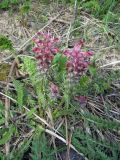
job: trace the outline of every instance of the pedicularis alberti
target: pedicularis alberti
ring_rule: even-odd
[[[35,41],[35,48],[34,46],[33,51],[35,54],[36,60],[37,58],[39,72],[44,74],[45,73],[46,73],[51,66],[52,64],[52,60],[53,60],[55,55],[58,53],[62,52],[63,56],[66,56],[67,58],[66,69],[67,73],[67,77],[68,79],[73,81],[76,82],[75,80],[77,79],[78,80],[86,71],[87,70],[90,63],[90,58],[93,54],[93,52],[89,51],[83,51],[82,48],[84,44],[83,41],[80,41],[76,43],[72,49],[67,48],[62,51],[61,50],[58,46],[58,43],[60,43],[60,39],[58,38],[53,37],[50,33],[38,32],[36,37],[33,38],[34,43]],[[52,83],[51,88],[51,92],[54,92],[53,90],[55,90],[55,91],[55,95],[58,90],[58,89],[55,84]]]
[[[81,75],[82,76],[84,74],[88,67],[90,63],[90,58],[93,54],[93,52],[87,51],[82,51],[81,48],[83,45],[83,41],[79,41],[81,42],[76,43],[72,49],[65,49],[64,51],[64,55],[67,56],[68,60],[67,65],[68,76],[70,80],[71,78],[74,82],[77,79],[79,79]]]
[[[36,58],[38,62],[38,66],[40,74],[41,73],[46,73],[48,70],[55,55],[56,54],[60,51],[59,50],[57,46],[56,46],[59,41],[59,39],[57,38],[55,38],[49,33],[38,32],[36,37],[33,38],[33,40],[35,43],[36,44],[34,48],[33,47],[33,51],[35,54]]]

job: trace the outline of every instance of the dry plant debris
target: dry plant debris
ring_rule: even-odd
[[[56,109],[46,109],[44,113],[37,114],[36,111],[39,113],[39,106],[35,106],[35,111],[30,108],[23,105],[23,110],[18,110],[13,107],[10,110],[10,105],[17,106],[17,100],[13,98],[15,92],[15,84],[11,82],[14,78],[18,80],[20,79],[23,84],[26,79],[27,87],[27,91],[32,98],[38,99],[31,83],[29,85],[28,74],[21,69],[21,59],[22,57],[34,59],[34,55],[31,50],[33,44],[32,40],[38,31],[49,32],[55,36],[59,37],[61,40],[61,46],[66,46],[73,49],[74,44],[80,39],[84,39],[86,44],[86,49],[89,49],[95,53],[93,62],[95,58],[96,67],[102,71],[103,75],[109,74],[110,71],[119,70],[120,68],[119,41],[117,35],[117,31],[106,27],[102,22],[85,12],[81,11],[80,16],[79,14],[74,22],[73,9],[69,6],[65,7],[61,5],[39,5],[34,1],[31,9],[27,15],[21,19],[21,16],[18,12],[11,16],[8,11],[2,11],[0,19],[0,33],[10,38],[13,44],[15,55],[10,51],[0,51],[0,99],[5,105],[5,125],[0,125],[0,129],[5,127],[8,128],[9,123],[14,124],[19,131],[19,135],[13,137],[11,141],[5,144],[1,151],[7,155],[10,153],[10,149],[16,150],[23,146],[26,139],[30,141],[33,137],[35,130],[30,128],[29,123],[29,117],[31,116],[34,120],[32,125],[39,124],[43,126],[39,129],[44,131],[48,134],[48,138],[56,151],[57,145],[61,147],[61,141],[67,145],[67,151],[56,154],[56,159],[66,159],[65,153],[68,157],[68,159],[72,160],[72,157],[76,156],[78,160],[82,160],[87,159],[71,142],[74,137],[74,130],[79,129],[91,136],[94,135],[95,138],[99,137],[102,140],[107,140],[111,143],[120,143],[120,130],[114,129],[115,130],[105,129],[112,126],[106,126],[105,123],[108,125],[113,124],[120,123],[120,80],[119,78],[108,87],[110,91],[104,95],[103,94],[89,95],[85,97],[77,97],[73,104],[72,109],[64,111],[62,100],[58,107],[56,103]],[[2,72],[4,64],[9,67],[4,69],[5,79]],[[59,110],[58,118],[53,118],[57,111]],[[80,144],[82,141],[82,135],[81,134]],[[60,106],[63,111],[62,113],[59,108]],[[10,91],[13,95],[9,95]],[[76,116],[78,112],[80,116]],[[72,117],[74,113],[76,117]],[[66,133],[63,130],[65,127]],[[109,120],[109,123],[106,121]]]

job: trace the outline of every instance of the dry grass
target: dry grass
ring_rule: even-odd
[[[48,5],[47,7],[44,5],[39,5],[35,2],[28,15],[23,18],[25,19],[21,19],[21,14],[17,13],[11,16],[7,11],[2,13],[2,15],[0,18],[0,32],[5,35],[9,37],[12,41],[15,49],[17,50],[28,40],[41,28],[43,28],[45,29],[43,30],[48,30],[59,37],[61,37],[63,44],[65,44],[68,40],[70,44],[73,43],[79,39],[84,39],[87,47],[94,51],[95,52],[95,56],[97,60],[100,64],[100,66],[111,63],[112,62],[120,60],[118,46],[119,42],[116,37],[117,36],[117,32],[113,31],[113,29],[107,28],[106,27],[102,22],[87,14],[88,13],[81,12],[76,21],[77,25],[77,27],[72,23],[73,19],[73,12],[72,8],[68,7],[66,8],[62,6],[58,6],[58,9],[56,9],[56,6]],[[44,28],[44,26],[54,17],[59,13],[59,10],[63,10],[59,17],[55,18],[54,20]],[[0,55],[4,57],[6,53]],[[68,38],[68,34],[70,34],[69,39]],[[71,29],[70,27],[71,24]]]
[[[47,7],[43,5],[38,5],[35,1],[28,15],[27,14],[21,22],[21,14],[17,13],[11,16],[8,12],[3,12],[0,18],[0,33],[1,33],[9,37],[12,41],[17,55],[19,56],[21,55],[20,51],[24,51],[21,53],[25,56],[31,56],[31,53],[27,50],[27,46],[31,43],[31,38],[35,35],[38,30],[43,29],[51,32],[55,35],[61,38],[62,45],[74,46],[73,45],[76,41],[80,39],[84,39],[86,44],[86,48],[93,50],[95,54],[95,58],[97,66],[106,69],[114,70],[115,69],[120,69],[120,57],[118,45],[119,45],[119,41],[117,38],[117,32],[112,29],[106,27],[102,22],[87,14],[82,11],[73,24],[73,13],[74,13],[73,9],[69,7],[59,6],[48,5]],[[82,108],[77,111],[83,113],[87,111],[92,113],[98,116],[113,119],[120,123],[119,116],[120,111],[118,106],[112,102],[110,96],[104,97],[96,97],[89,97],[88,103],[86,108]],[[45,132],[61,140],[65,143],[67,143],[67,139],[65,140],[62,136],[57,133],[57,126],[61,127],[62,124],[65,123],[64,119],[59,118],[54,124],[53,128],[49,125],[49,120],[42,119],[38,115],[34,114],[35,117],[42,122],[52,130],[45,129]],[[105,130],[104,134],[101,130],[97,129],[97,133],[103,140],[106,136],[110,140],[112,134],[113,136],[113,141],[120,142],[119,133],[113,132],[109,133]],[[2,61],[6,63],[8,62],[12,63],[12,54],[7,51],[0,53],[1,62]],[[34,131],[27,130],[23,127],[22,130],[26,135],[22,137],[24,142],[26,137],[31,137]],[[20,142],[20,137],[14,141],[12,145],[15,148],[20,146],[22,142]],[[111,110],[107,113],[104,107],[106,102],[112,106]],[[80,125],[81,127],[85,125],[81,122],[75,122],[75,127]],[[92,132],[88,126],[84,129],[89,133]],[[120,96],[115,94],[115,98],[120,100]],[[26,111],[24,114],[20,112],[20,116],[26,116]],[[7,99],[11,98],[9,97],[0,92],[1,95],[7,97]],[[73,145],[70,144],[70,147],[76,150]],[[30,109],[24,107],[27,112]],[[23,125],[26,123],[23,120]],[[60,14],[59,17],[55,15]],[[16,102],[13,98],[12,101]],[[115,86],[116,87],[120,88],[119,86]],[[55,8],[58,7],[58,9]]]

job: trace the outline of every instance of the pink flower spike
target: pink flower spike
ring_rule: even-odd
[[[40,66],[37,67],[41,69],[39,70],[41,73],[45,73],[45,72],[46,70],[46,73],[49,68],[54,57],[54,55],[58,53],[59,51],[59,49],[57,47],[57,43],[59,39],[57,38],[52,37],[52,35],[48,32],[49,33],[44,32],[46,33],[42,32],[38,32],[37,35],[37,37],[34,37],[33,40],[35,43],[35,48],[34,46],[33,51],[36,55],[36,58],[39,63],[37,64]],[[42,67],[40,67],[41,64]]]
[[[82,41],[78,41],[80,42],[76,43],[72,49],[65,49],[64,51],[64,55],[68,58],[67,65],[67,70],[69,75],[73,75],[72,78],[73,82],[74,80],[78,81],[81,75],[83,75],[87,70],[90,60],[90,58],[93,54],[93,52],[89,51],[82,51],[81,48],[82,47],[84,42]]]

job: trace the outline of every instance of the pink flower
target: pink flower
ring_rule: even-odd
[[[58,38],[54,38],[49,32],[47,33],[42,32],[38,32],[37,36],[33,38],[33,40],[35,43],[36,44],[32,51],[35,53],[35,56],[38,62],[38,67],[40,72],[42,73],[46,73],[50,66],[55,54],[56,54],[60,51],[59,50],[56,45],[58,45],[56,44],[60,41],[59,40]]]
[[[51,97],[54,98],[58,98],[60,96],[59,91],[59,87],[53,83],[50,84],[50,89]]]
[[[76,43],[73,49],[66,49],[64,52],[64,54],[68,59],[67,65],[68,75],[73,76],[68,78],[70,79],[73,78],[75,79],[78,79],[87,69],[89,65],[90,59],[90,58],[93,54],[93,52],[89,51],[82,51],[81,48],[83,45],[83,41],[79,41],[81,42]]]

